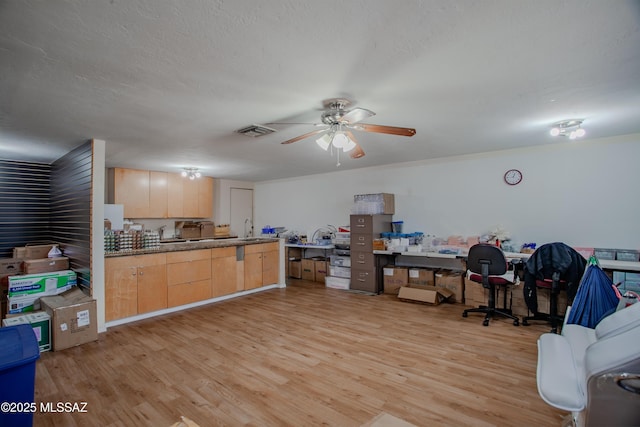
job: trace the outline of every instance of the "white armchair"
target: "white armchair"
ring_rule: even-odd
[[[640,421],[640,302],[604,318],[594,330],[578,325],[564,325],[561,335],[548,333],[541,335],[538,341],[538,355],[537,378],[538,391],[543,400],[554,407],[572,412],[575,425],[582,426],[618,426],[637,425]]]

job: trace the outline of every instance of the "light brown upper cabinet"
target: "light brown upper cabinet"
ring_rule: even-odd
[[[184,179],[180,174],[132,169],[113,168],[113,186],[109,199],[111,203],[124,205],[124,218],[213,218],[213,178],[204,176],[195,180]]]
[[[179,174],[169,174],[168,181],[168,217],[173,218],[211,218],[213,215],[213,178],[209,177],[202,177],[192,180],[183,177]]]

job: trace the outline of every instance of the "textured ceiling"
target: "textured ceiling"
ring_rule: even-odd
[[[206,176],[257,181],[336,171],[336,161],[310,138],[287,146],[279,142],[316,129],[324,99],[345,95],[359,106],[377,112],[366,123],[412,127],[418,131],[412,138],[359,132],[355,135],[367,155],[360,159],[343,158],[338,170],[553,143],[548,131],[552,123],[562,119],[583,118],[588,139],[640,132],[640,2],[589,0],[435,0],[431,1],[349,0],[302,1],[218,0],[109,0],[29,1],[0,1],[0,158],[50,163],[91,137],[106,140],[107,166],[133,167],[174,172],[184,167],[200,167]],[[308,123],[297,125],[271,125],[278,132],[253,139],[233,132],[246,125],[271,122]]]

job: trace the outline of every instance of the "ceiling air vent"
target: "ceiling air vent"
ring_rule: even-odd
[[[253,124],[237,130],[235,132],[248,136],[253,137],[257,137],[266,135],[277,131],[274,129],[263,126],[261,125]]]

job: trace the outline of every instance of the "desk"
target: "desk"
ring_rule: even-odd
[[[374,254],[379,255],[393,255],[400,261],[399,266],[420,266],[434,268],[453,269],[459,271],[465,271],[464,262],[467,258],[467,254],[443,254],[435,252],[395,252],[391,251],[373,250]],[[640,262],[609,260],[598,260],[601,268],[605,270],[626,271],[640,271]],[[505,256],[508,260],[521,259],[524,263],[532,255],[528,253],[521,253],[505,252]]]
[[[302,258],[306,258],[305,253],[306,255],[306,250],[310,249],[323,250],[324,252],[324,256],[327,257],[327,251],[332,250],[336,247],[333,245],[326,245],[304,244],[295,244],[287,243],[284,247],[289,248],[298,248],[302,250]],[[288,249],[287,250],[287,259],[289,258],[288,253]]]

